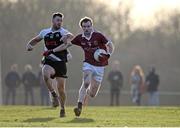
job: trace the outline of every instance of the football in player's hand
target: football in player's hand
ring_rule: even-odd
[[[110,55],[108,54],[101,53],[99,56],[99,61],[102,62],[107,61],[110,57]]]
[[[103,61],[108,58],[105,56],[108,55],[106,51],[103,49],[97,49],[94,53],[94,59],[99,62]]]

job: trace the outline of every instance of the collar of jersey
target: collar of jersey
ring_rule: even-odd
[[[82,33],[82,37],[87,38],[85,39],[90,40],[92,36],[93,33],[95,32],[94,29],[91,31],[90,37],[89,35],[89,38],[84,35],[84,33]]]
[[[52,33],[54,33],[59,31],[63,28],[61,27],[57,30],[53,31],[52,28],[52,26],[50,29]]]

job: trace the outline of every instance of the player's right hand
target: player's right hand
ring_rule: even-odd
[[[108,54],[101,53],[99,56],[99,61],[102,62],[107,61],[110,57],[110,55]]]
[[[48,50],[43,53],[43,56],[47,57],[48,56],[53,53],[54,53],[52,49],[50,50]]]
[[[26,50],[28,51],[32,51],[33,50],[33,46],[32,45],[28,43],[26,46]]]

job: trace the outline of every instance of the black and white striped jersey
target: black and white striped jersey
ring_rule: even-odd
[[[71,33],[67,30],[61,27],[61,28],[55,31],[52,31],[52,28],[43,29],[39,34],[39,35],[43,40],[44,38],[44,48],[45,52],[46,50],[50,50],[55,48],[59,46],[64,42],[60,41],[61,37],[65,35],[69,34]],[[53,61],[63,61],[67,62],[67,56],[68,52],[67,50],[63,50],[63,51],[52,53],[54,54],[50,54],[47,58],[46,56],[46,59],[49,59]]]

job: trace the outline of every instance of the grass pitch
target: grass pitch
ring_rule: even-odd
[[[65,126],[76,127],[84,126],[89,127],[100,127],[107,126],[109,127],[114,126],[118,126],[122,127],[127,126],[151,126],[149,127],[156,126],[176,126],[176,127],[180,126],[180,107],[93,107],[89,106],[84,109],[82,113],[81,117],[77,118],[74,115],[73,111],[73,107],[67,107],[66,110],[66,117],[64,118],[59,118],[59,109],[54,109],[49,107],[31,106],[1,106],[0,109],[0,126],[8,127],[9,126],[16,126],[21,127],[26,126],[31,127],[40,126],[38,127],[50,126],[67,127]]]

